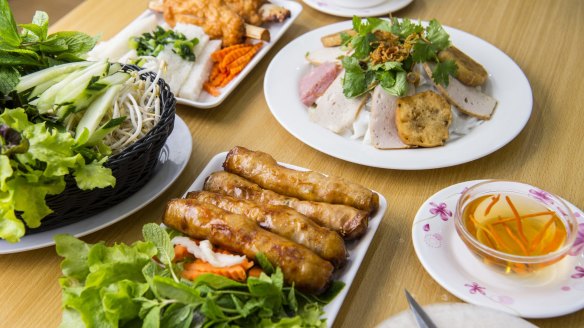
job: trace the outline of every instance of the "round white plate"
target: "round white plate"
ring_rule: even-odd
[[[369,17],[385,15],[403,8],[411,3],[414,0],[388,0],[378,5],[366,8],[348,8],[332,4],[325,0],[303,0],[305,4],[317,10],[327,14],[343,17],[352,17],[355,15],[361,17]]]
[[[298,85],[301,78],[311,67],[305,59],[305,54],[310,51],[322,48],[320,38],[325,35],[351,28],[352,22],[342,22],[323,27],[305,34],[292,41],[277,54],[271,62],[266,73],[264,83],[264,91],[267,104],[278,122],[291,134],[306,144],[328,155],[351,162],[374,167],[409,170],[437,168],[451,166],[471,161],[487,155],[499,149],[516,137],[526,124],[530,116],[532,107],[532,94],[528,80],[515,62],[499,49],[483,40],[470,34],[453,28],[445,27],[446,31],[450,34],[453,44],[483,65],[490,74],[485,91],[499,101],[493,117],[459,139],[448,142],[442,147],[398,150],[380,150],[356,140],[342,137],[311,121],[308,116],[306,108],[299,99]]]
[[[425,306],[423,308],[430,318],[438,327],[459,328],[466,328],[471,326],[475,328],[510,327],[517,328],[536,328],[538,327],[518,317],[499,311],[465,303],[438,303]],[[418,327],[414,318],[410,310],[406,310],[382,322],[375,327],[379,328],[411,328]]]
[[[466,247],[455,231],[453,213],[457,202],[463,190],[481,181],[477,180],[460,183],[446,188],[431,196],[421,207],[416,214],[412,229],[412,238],[416,253],[423,266],[433,279],[452,294],[467,302],[500,310],[526,318],[544,318],[560,316],[577,311],[584,308],[584,257],[581,252],[584,245],[584,215],[581,210],[566,201],[579,220],[578,238],[571,253],[558,263],[543,270],[533,277],[523,278],[503,275],[491,269],[478,260]]]
[[[111,225],[125,218],[147,205],[167,189],[178,177],[184,169],[189,160],[192,148],[192,137],[188,128],[184,121],[177,115],[175,119],[174,128],[161,151],[159,161],[154,175],[148,183],[138,191],[124,201],[93,216],[84,220],[56,229],[30,235],[26,235],[17,243],[9,243],[0,239],[0,254],[16,253],[54,245],[53,235],[67,233],[78,237],[86,235]]]

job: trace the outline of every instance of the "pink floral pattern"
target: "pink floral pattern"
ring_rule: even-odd
[[[466,287],[469,287],[469,292],[472,294],[481,293],[479,294],[486,295],[485,290],[486,288],[481,286],[477,283],[476,282],[472,282],[472,284],[465,284]]]
[[[423,226],[423,230],[427,232],[430,231],[430,224],[426,224]]]
[[[452,211],[448,210],[447,205],[447,204],[443,202],[439,204],[437,204],[433,202],[429,203],[432,207],[429,212],[433,215],[440,215],[440,218],[444,221],[448,221],[448,219],[452,217]]]
[[[571,277],[571,278],[575,279],[579,279],[584,277],[584,267],[580,266],[577,266],[575,267],[576,273],[572,274]]]
[[[581,254],[584,248],[584,223],[580,223],[578,226],[577,236],[575,241],[572,247],[569,252],[569,255],[574,256]]]
[[[554,204],[554,202],[549,193],[540,189],[530,189],[529,192],[532,197],[539,200],[544,203],[549,205]]]

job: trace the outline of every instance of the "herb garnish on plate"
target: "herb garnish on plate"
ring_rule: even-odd
[[[415,63],[436,62],[433,73],[434,82],[441,85],[448,86],[449,76],[456,73],[456,64],[450,60],[439,62],[437,53],[451,46],[449,36],[435,18],[425,27],[420,23],[415,23],[408,19],[399,20],[394,18],[390,21],[377,18],[368,18],[364,20],[355,16],[353,20],[353,30],[357,32],[353,37],[342,33],[343,46],[352,49],[352,55],[342,57],[342,65],[345,70],[345,74],[343,78],[343,92],[346,97],[357,97],[371,90],[379,83],[390,95],[403,96],[407,91],[407,73],[411,72]]]

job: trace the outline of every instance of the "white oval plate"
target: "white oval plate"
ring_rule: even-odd
[[[373,217],[370,217],[368,227],[366,233],[358,240],[347,242],[346,246],[349,256],[347,263],[341,270],[335,272],[334,279],[345,282],[345,286],[333,301],[324,307],[325,314],[322,316],[326,318],[328,327],[332,327],[338,313],[348,292],[376,232],[387,209],[387,202],[383,195],[377,193],[379,197],[379,208]],[[214,172],[223,170],[223,163],[228,152],[223,152],[214,156],[186,192],[202,190],[204,186],[205,179]],[[302,171],[306,171],[308,169],[284,163],[279,164],[294,169]]]
[[[414,0],[388,0],[385,2],[378,5],[366,8],[348,8],[329,3],[327,1],[319,0],[303,0],[305,4],[317,10],[327,14],[343,17],[352,17],[355,15],[361,17],[369,17],[385,15],[403,8],[410,4]]]
[[[18,243],[9,243],[0,239],[0,254],[16,253],[54,245],[53,235],[65,233],[80,237],[86,235],[111,225],[123,219],[141,209],[162,194],[181,174],[189,160],[192,148],[192,137],[188,128],[184,121],[177,115],[175,119],[174,128],[161,151],[155,174],[147,184],[138,191],[124,201],[101,212],[91,217],[69,225],[52,230],[24,236]]]
[[[306,108],[299,99],[298,85],[302,76],[308,72],[310,66],[305,59],[306,52],[322,48],[320,38],[325,35],[351,28],[353,23],[347,21],[326,26],[302,35],[287,45],[274,57],[267,70],[264,82],[264,92],[267,103],[276,120],[290,133],[304,143],[328,155],[351,162],[373,167],[408,170],[427,169],[446,167],[468,162],[485,156],[501,148],[517,136],[529,119],[532,108],[532,93],[528,80],[515,62],[499,49],[483,40],[460,30],[444,27],[451,37],[452,43],[482,64],[490,74],[485,91],[499,101],[492,119],[475,128],[467,135],[453,141],[447,142],[443,147],[395,150],[379,150],[362,142],[340,136],[313,122],[309,119]]]
[[[489,307],[526,318],[546,318],[560,316],[580,310],[584,308],[584,257],[576,248],[572,249],[578,255],[569,255],[556,264],[541,271],[536,277],[524,278],[506,276],[491,269],[477,259],[467,248],[457,234],[454,225],[453,212],[460,195],[465,189],[484,180],[476,180],[461,183],[448,187],[438,192],[425,201],[415,216],[412,229],[413,244],[418,258],[425,269],[435,281],[455,296],[469,303]],[[584,214],[578,208],[566,201],[579,220],[578,238],[575,245],[584,246]]]

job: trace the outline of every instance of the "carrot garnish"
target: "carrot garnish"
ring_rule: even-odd
[[[252,49],[252,46],[247,46],[249,47],[244,47],[236,49],[228,53],[219,63],[219,69],[223,70],[227,68],[227,64],[228,65],[240,57],[243,56]]]
[[[552,215],[555,213],[552,211],[547,211],[543,212],[540,212],[522,215],[520,217],[521,220],[534,217],[545,215]],[[514,217],[506,217],[508,218],[497,219],[499,220],[493,223],[494,225],[498,224],[516,220],[516,218]]]
[[[528,244],[528,241],[523,231],[523,227],[522,222],[520,215],[514,205],[509,196],[505,196],[506,201],[510,207],[514,215],[517,222],[517,229],[520,237],[524,244]]]
[[[253,266],[248,272],[248,276],[253,277],[258,277],[264,272],[260,267],[256,266]]]
[[[211,57],[215,64],[212,69],[207,83],[204,87],[205,91],[215,96],[219,94],[219,92],[216,88],[224,87],[240,73],[264,44],[260,42],[255,44],[240,44],[224,48],[212,54]]]
[[[206,81],[203,85],[203,89],[208,93],[216,97],[220,95],[220,93],[218,89],[216,87],[212,86],[207,82]]]
[[[185,258],[192,257],[192,255],[188,252],[187,248],[181,245],[175,245],[174,248],[174,253],[175,255],[173,260],[174,262],[178,262],[184,260]]]
[[[215,62],[218,62],[222,60],[227,54],[235,49],[236,49],[249,46],[248,45],[248,44],[241,43],[243,44],[238,44],[224,48],[215,52],[211,55],[211,59]]]
[[[538,233],[531,242],[530,249],[531,250],[535,249],[535,248],[540,242],[545,234],[545,233],[549,228],[556,218],[554,217],[551,218],[551,219],[547,221],[542,230],[538,232]]]
[[[498,202],[500,198],[500,194],[496,194],[498,195],[496,196],[491,197],[491,201],[485,210],[484,216],[487,216],[490,212],[490,211],[494,205]]]
[[[529,255],[529,253],[525,246],[521,241],[513,232],[506,223],[503,223],[503,225],[507,233],[516,244],[520,247],[524,254],[525,255]]]

